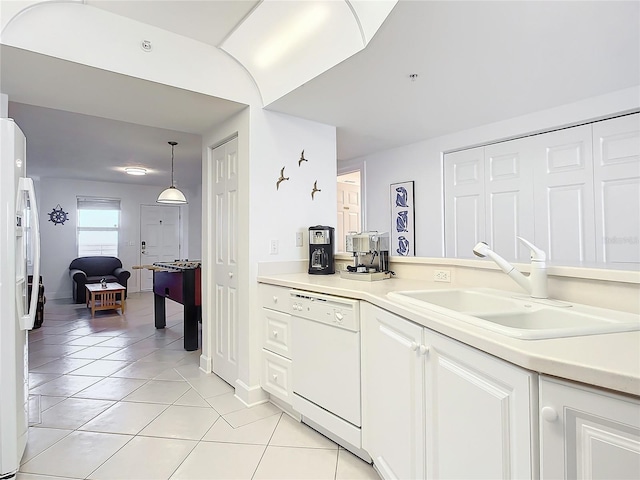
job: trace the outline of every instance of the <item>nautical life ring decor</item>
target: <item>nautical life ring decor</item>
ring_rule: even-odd
[[[64,225],[64,222],[68,220],[68,212],[64,212],[60,204],[58,204],[49,214],[49,221],[53,222],[55,225],[60,224]]]

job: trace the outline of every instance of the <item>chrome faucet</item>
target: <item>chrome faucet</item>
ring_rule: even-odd
[[[493,251],[486,242],[479,242],[473,249],[473,253],[480,258],[488,257],[494,261],[505,273],[529,293],[532,298],[548,298],[547,287],[546,253],[522,237],[517,237],[519,241],[525,245],[530,249],[531,259],[531,268],[529,277],[524,275],[508,262]]]

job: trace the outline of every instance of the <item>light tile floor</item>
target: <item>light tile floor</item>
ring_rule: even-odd
[[[29,335],[30,383],[30,423],[29,440],[18,476],[18,480],[89,479],[101,480],[222,479],[334,479],[339,480],[380,479],[372,467],[320,434],[268,403],[248,408],[235,397],[232,387],[213,374],[205,374],[198,368],[200,351],[188,352],[182,348],[182,306],[167,300],[167,329],[155,330],[153,322],[153,293],[139,293],[128,296],[126,315],[108,311],[97,312],[93,320],[87,307],[63,301],[47,301],[43,326]]]

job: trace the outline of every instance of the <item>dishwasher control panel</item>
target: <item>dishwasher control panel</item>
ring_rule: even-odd
[[[314,321],[357,332],[360,330],[359,313],[359,301],[351,299],[296,290],[290,290],[290,313],[294,316]]]

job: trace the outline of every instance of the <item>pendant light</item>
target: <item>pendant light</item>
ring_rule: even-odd
[[[174,140],[167,143],[171,146],[171,183],[170,187],[161,192],[157,199],[157,203],[172,204],[188,204],[184,194],[178,189],[174,185],[174,147],[178,144]]]

